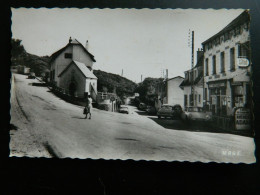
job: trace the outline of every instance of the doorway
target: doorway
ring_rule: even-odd
[[[69,94],[74,97],[75,95],[76,89],[76,85],[73,81],[71,84],[70,82],[69,89]]]

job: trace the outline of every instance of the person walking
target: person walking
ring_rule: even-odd
[[[85,111],[84,111],[86,115],[85,119],[87,119],[88,113],[89,115],[89,119],[91,119],[91,115],[92,103],[92,99],[90,95],[89,95],[87,99],[87,104],[85,108]]]

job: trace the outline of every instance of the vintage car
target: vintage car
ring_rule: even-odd
[[[157,112],[156,111],[155,107],[151,106],[147,106],[146,112],[150,115],[156,115]]]
[[[192,121],[211,121],[212,117],[212,116],[211,112],[207,112],[202,109],[204,108],[198,107],[186,107],[184,111],[181,115],[181,117],[183,120]]]
[[[122,113],[129,114],[129,112],[128,107],[124,106],[121,106],[119,109],[119,113]]]
[[[182,108],[179,104],[173,105],[163,104],[165,105],[161,105],[163,106],[158,110],[157,115],[160,120],[161,117],[165,117],[165,118],[169,117],[173,119],[178,118],[180,118],[183,111],[182,112]]]
[[[28,76],[28,79],[35,79],[36,77],[34,72],[30,72]]]
[[[144,111],[147,109],[147,105],[145,103],[141,103],[138,105],[138,109]]]

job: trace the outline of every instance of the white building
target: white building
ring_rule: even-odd
[[[184,101],[183,90],[180,86],[181,83],[183,82],[184,78],[180,76],[175,77],[170,79],[167,79],[167,90],[166,94],[167,100],[167,104],[169,104],[173,105],[178,104],[182,106],[183,108],[184,104]]]
[[[92,95],[92,97],[96,97],[97,91],[97,77],[93,73],[92,67],[94,62],[96,62],[93,55],[88,51],[88,40],[85,47],[79,42],[75,39],[70,38],[68,44],[64,47],[56,52],[52,54],[50,63],[51,67],[50,74],[50,82],[55,86],[61,88],[64,92],[69,94],[73,96],[83,97],[85,93]]]
[[[187,71],[185,71],[185,77],[183,81],[180,86],[181,87],[184,89],[184,108],[187,107],[203,107],[203,50],[198,49],[197,54],[197,64],[191,69]],[[193,88],[193,94],[192,91],[192,86]]]
[[[220,116],[228,116],[232,115],[233,109],[235,107],[242,107],[247,106],[251,103],[250,82],[250,75],[251,71],[250,62],[250,39],[249,30],[250,18],[248,10],[246,10],[219,32],[202,43],[204,51],[204,96],[205,106],[212,111],[213,115]]]

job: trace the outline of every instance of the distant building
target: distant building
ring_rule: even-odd
[[[183,81],[180,86],[181,87],[183,88],[184,100],[183,105],[184,103],[184,108],[189,107],[203,107],[203,50],[198,49],[197,54],[197,61],[196,65],[192,69],[185,71],[185,77]],[[193,94],[192,91],[192,85],[193,87]]]
[[[183,92],[183,88],[180,87],[180,84],[183,82],[184,78],[180,76],[175,77],[170,79],[167,79],[167,90],[166,94],[167,104],[169,104],[173,105],[178,104],[182,106],[183,108],[184,104],[184,99]]]
[[[79,42],[75,39],[70,39],[67,45],[51,55],[51,59],[50,63],[51,67],[50,74],[50,82],[55,86],[72,96],[82,97],[87,94],[91,95],[95,100],[97,93],[97,77],[93,73],[93,63],[96,62],[93,55],[88,51],[88,40],[85,47]]]
[[[23,65],[19,65],[15,68],[17,69],[17,73],[22,74],[26,74],[27,76],[30,72],[30,68],[27,67]]]
[[[248,10],[246,10],[219,32],[202,43],[204,51],[204,104],[215,116],[228,116],[232,115],[233,109],[235,107],[246,107],[251,104],[250,79],[251,68],[250,63],[250,57],[251,53],[250,46],[250,37],[249,33],[250,17]]]

